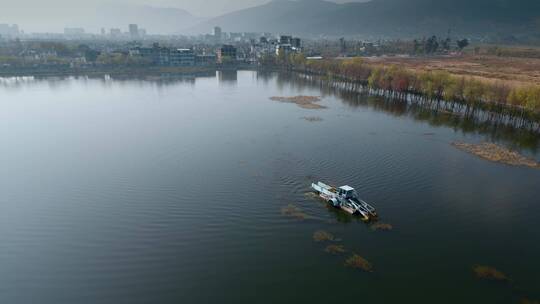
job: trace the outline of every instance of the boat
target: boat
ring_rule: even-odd
[[[328,202],[332,206],[340,209],[350,214],[360,216],[363,220],[368,221],[377,219],[378,216],[375,208],[360,198],[359,197],[355,189],[347,185],[342,186],[338,188],[329,185],[319,181],[319,182],[310,184],[311,186],[319,196]]]

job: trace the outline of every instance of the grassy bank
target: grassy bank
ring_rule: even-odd
[[[507,56],[504,54],[495,55],[486,52],[482,52],[478,54],[465,54],[458,56],[441,56],[419,57],[376,57],[366,58],[366,63],[385,66],[392,65],[398,65],[410,70],[427,71],[446,71],[453,75],[460,76],[470,77],[477,80],[488,82],[504,82],[509,85],[514,86],[540,85],[540,58],[521,57],[522,55],[514,53],[508,54],[516,57]]]

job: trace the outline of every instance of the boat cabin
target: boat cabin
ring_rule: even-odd
[[[338,194],[342,197],[346,199],[355,198],[357,198],[357,194],[354,188],[346,185],[345,186],[341,186],[338,191]]]

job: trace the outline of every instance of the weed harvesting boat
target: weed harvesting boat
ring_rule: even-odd
[[[377,219],[376,209],[366,202],[359,198],[357,193],[354,188],[346,185],[338,188],[331,186],[319,181],[315,184],[313,182],[311,186],[319,196],[325,200],[334,207],[341,209],[350,214],[361,216],[363,220],[368,221]]]

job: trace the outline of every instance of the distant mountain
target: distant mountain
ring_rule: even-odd
[[[185,10],[174,8],[165,8],[146,6],[132,6],[128,5],[122,6],[104,6],[97,9],[96,17],[86,21],[91,27],[98,28],[120,28],[127,31],[128,24],[138,24],[140,28],[146,29],[149,34],[176,34],[205,20],[205,19],[194,16]]]
[[[333,16],[333,12],[339,9],[340,5],[332,2],[309,0],[294,1],[286,0],[274,0],[266,4],[237,11],[213,18],[202,23],[192,29],[199,32],[209,32],[213,26],[221,26],[224,31],[235,32],[241,32],[245,31],[256,32],[286,32],[307,33],[319,32],[319,28],[311,28],[322,18]]]
[[[491,33],[506,33],[511,34],[528,32],[533,33],[540,32],[540,0],[534,0],[416,0],[375,0],[363,3],[346,3],[340,4],[319,0],[275,0],[263,5],[237,11],[208,20],[192,28],[194,30],[208,32],[213,26],[218,25],[225,31],[283,32],[308,35],[356,35],[386,37],[407,37],[445,33],[450,29],[454,33],[466,35],[481,35]]]

